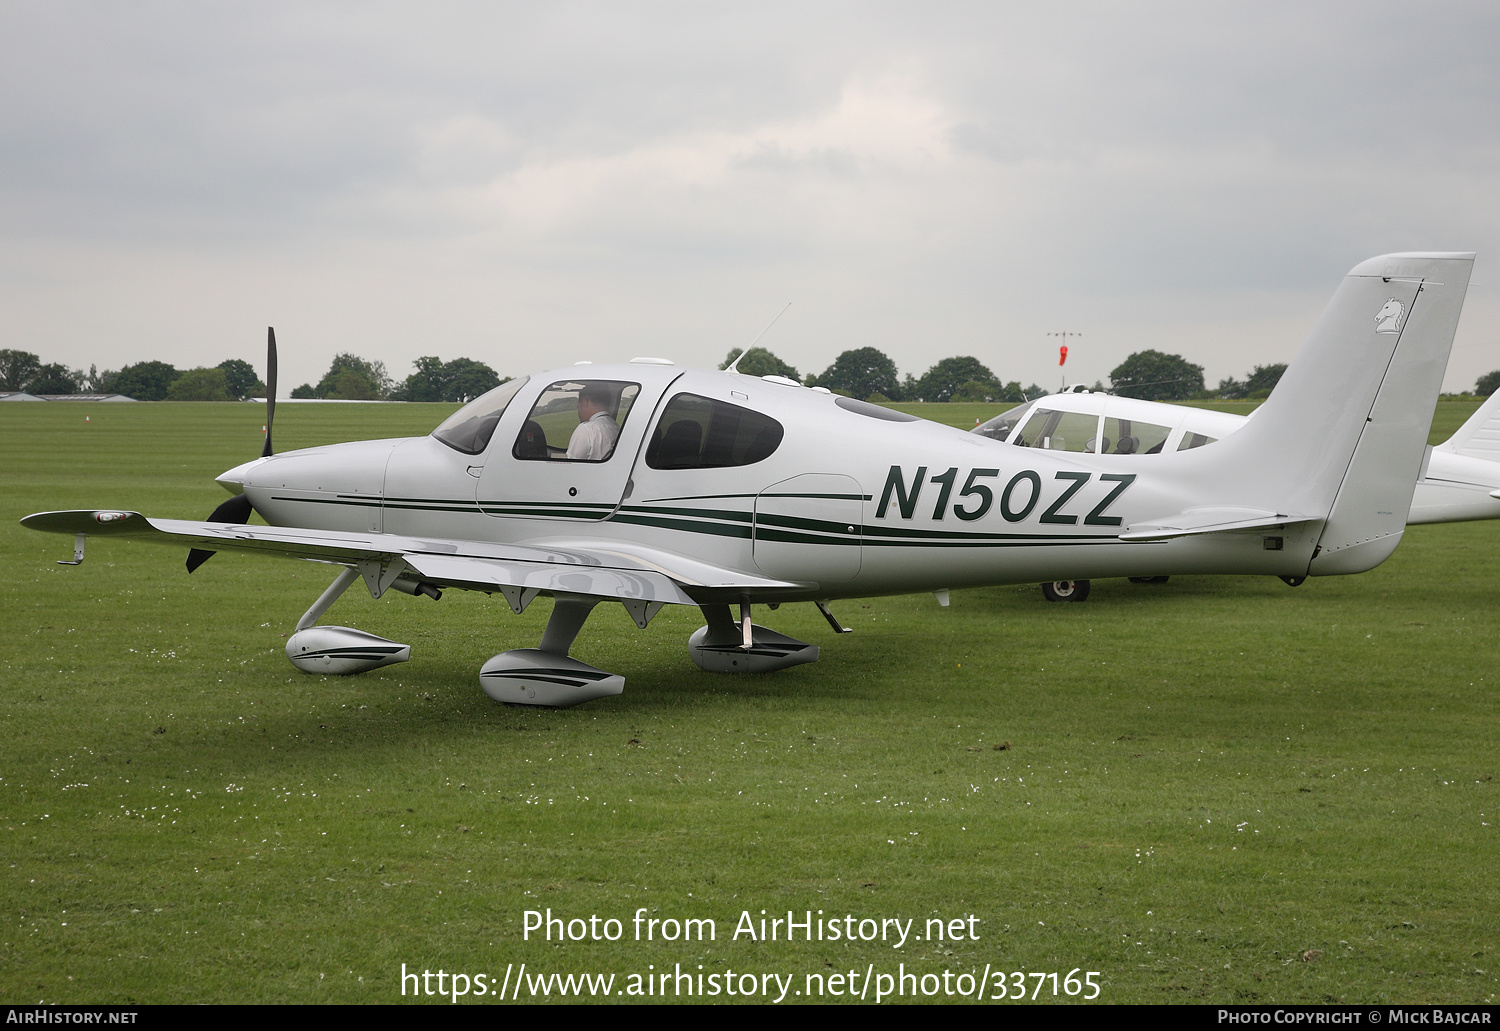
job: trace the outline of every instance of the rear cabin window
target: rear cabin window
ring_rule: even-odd
[[[752,410],[701,396],[683,393],[672,398],[665,408],[646,453],[647,466],[656,469],[717,468],[750,465],[768,458],[780,444],[785,431],[779,422]]]
[[[1188,432],[1184,434],[1177,450],[1180,451],[1194,449],[1216,441],[1217,438],[1211,437],[1204,434]]]

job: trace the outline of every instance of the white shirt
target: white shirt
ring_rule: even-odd
[[[580,423],[571,436],[566,455],[569,460],[603,460],[610,455],[621,429],[607,412],[597,412],[586,422]]]

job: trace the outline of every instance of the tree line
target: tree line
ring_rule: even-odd
[[[1002,382],[989,368],[972,356],[958,356],[942,359],[919,378],[909,373],[901,377],[892,358],[872,346],[844,351],[823,373],[804,376],[765,347],[752,347],[746,354],[739,348],[732,349],[718,368],[726,369],[737,361],[736,371],[750,375],[779,375],[809,386],[823,387],[836,393],[876,402],[925,401],[936,402],[959,401],[1020,401],[1046,392],[1035,384],[1023,387],[1019,381]]]
[[[747,354],[734,347],[719,366],[755,376],[779,375],[799,383],[874,402],[1018,402],[1047,393],[1039,385],[1002,380],[975,357],[958,355],[940,360],[919,377],[899,374],[895,362],[874,346],[843,351],[824,372],[805,376],[765,347],[752,347]],[[56,363],[44,364],[35,353],[0,349],[0,392],[21,391],[37,394],[118,393],[140,400],[229,401],[264,395],[265,386],[249,362],[233,358],[214,366],[180,370],[165,362],[147,361],[101,372],[92,365],[87,373]],[[398,383],[389,376],[383,363],[340,352],[317,384],[305,383],[291,391],[292,398],[450,402],[467,402],[508,380],[485,363],[466,358],[418,357],[413,373]],[[1110,390],[1119,395],[1159,401],[1265,398],[1288,368],[1284,363],[1255,366],[1242,380],[1227,376],[1214,388],[1206,388],[1202,368],[1179,355],[1147,350],[1133,353],[1110,373]],[[1499,370],[1480,376],[1473,394],[1486,397],[1500,389]],[[1101,381],[1093,389],[1106,389]]]
[[[764,347],[754,347],[741,358],[741,349],[732,349],[719,368],[727,368],[739,358],[738,371],[749,374],[785,376],[809,386],[822,386],[834,392],[873,401],[982,402],[1018,402],[1047,393],[1036,383],[1023,388],[1019,381],[1003,381],[972,355],[943,358],[919,378],[909,373],[900,378],[895,362],[873,346],[844,351],[824,373],[804,376]],[[1264,398],[1286,370],[1285,363],[1255,367],[1242,382],[1232,377],[1221,380],[1217,389],[1205,389],[1202,368],[1179,356],[1148,350],[1134,353],[1112,371],[1110,391],[1124,396],[1163,401],[1230,398]],[[1106,389],[1101,381],[1093,389]]]
[[[233,358],[216,366],[180,370],[167,362],[145,361],[102,372],[92,365],[87,373],[58,363],[44,364],[39,356],[22,350],[0,349],[0,392],[24,392],[37,395],[120,394],[141,401],[236,401],[265,396],[266,386],[249,362]],[[445,363],[436,357],[423,357],[414,362],[416,371],[400,384],[393,383],[382,364],[345,353],[335,356],[326,375],[315,385],[306,383],[290,392],[293,398],[467,402],[506,380],[486,364],[462,357]]]
[[[458,358],[445,362],[435,356],[423,356],[414,362],[415,371],[398,385],[390,378],[382,362],[367,360],[349,353],[340,353],[334,357],[328,371],[317,384],[304,384],[291,391],[291,398],[313,398],[347,400],[383,400],[425,402],[467,402],[511,379],[501,376],[487,364],[466,358]]]
[[[39,356],[20,350],[0,349],[0,392],[21,391],[37,395],[98,394],[120,394],[139,400],[216,401],[242,400],[266,390],[250,363],[239,359],[231,359],[211,368],[204,367],[180,370],[166,362],[150,361],[127,365],[118,370],[99,370],[93,364],[88,371],[72,370],[59,363],[43,364]]]

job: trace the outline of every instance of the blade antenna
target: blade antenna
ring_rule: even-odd
[[[274,327],[268,327],[268,337],[267,376],[266,380],[267,392],[266,434],[262,457],[269,457],[273,454],[272,439],[272,432],[276,394],[277,370],[277,353]]]
[[[777,314],[757,336],[725,370],[726,372],[738,374],[737,369],[739,362],[758,342],[790,307],[791,301]]]

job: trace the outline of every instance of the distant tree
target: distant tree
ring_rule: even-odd
[[[99,371],[96,365],[91,364],[89,371],[84,377],[81,385],[85,392],[96,393],[114,393],[112,384],[118,373],[111,370]]]
[[[1263,391],[1268,393],[1273,390],[1288,367],[1285,362],[1262,366],[1256,365],[1245,381],[1246,395],[1252,395]]]
[[[391,393],[391,383],[382,362],[367,360],[349,353],[340,353],[335,356],[328,371],[314,389],[317,397],[334,399],[363,400],[382,399]]]
[[[41,366],[30,380],[25,389],[34,394],[43,395],[54,395],[75,394],[80,392],[83,373],[70,370],[63,364],[54,363]]]
[[[380,400],[382,395],[376,381],[371,377],[355,369],[345,368],[329,372],[315,389],[319,397],[338,400]]]
[[[943,359],[933,366],[916,384],[917,395],[927,402],[948,402],[963,385],[972,381],[984,384],[989,396],[998,396],[1002,389],[991,371],[976,359],[970,356],[957,356]]]
[[[403,382],[392,394],[393,400],[412,401],[453,401],[466,402],[499,385],[502,381],[498,374],[486,364],[466,358],[457,358],[445,363],[435,356],[427,356],[415,360],[416,371]]]
[[[5,349],[0,351],[0,390],[9,391],[24,391],[43,366],[38,355],[18,350]]]
[[[425,356],[417,358],[414,364],[416,371],[408,377],[393,393],[393,400],[419,402],[434,402],[444,400],[445,381],[444,364],[438,356]]]
[[[318,397],[316,389],[310,383],[304,383],[291,391],[289,396],[293,399],[313,399]]]
[[[1181,400],[1204,389],[1203,368],[1190,363],[1180,356],[1166,354],[1152,349],[1132,354],[1110,373],[1114,391],[1122,396],[1164,401]]]
[[[171,385],[178,376],[178,370],[170,364],[157,361],[149,361],[123,367],[110,384],[111,390],[139,401],[157,401],[164,400]]]
[[[999,395],[994,398],[998,401],[1023,402],[1026,392],[1018,381],[1009,381],[1003,385]]]
[[[1024,395],[1023,400],[1032,399],[1043,395],[1047,392],[1037,384],[1033,383],[1022,390]]]
[[[504,381],[494,369],[484,363],[466,358],[456,358],[445,364],[444,369],[448,379],[448,395],[445,400],[467,402],[498,386]]]
[[[216,367],[224,372],[226,391],[231,399],[242,400],[252,395],[260,381],[253,367],[250,363],[240,359],[229,359]]]
[[[1214,392],[1218,397],[1228,399],[1238,399],[1244,397],[1246,393],[1246,385],[1232,376],[1221,380]]]
[[[994,383],[975,380],[970,380],[960,385],[953,393],[949,400],[956,402],[986,402],[995,400],[998,392]]]
[[[172,401],[227,401],[232,400],[227,384],[227,375],[222,366],[214,368],[201,367],[188,370],[181,373],[168,389],[166,399]]]
[[[753,376],[776,375],[787,377],[800,383],[802,378],[796,369],[790,366],[764,347],[752,347],[736,368],[739,373]],[[741,348],[732,348],[719,368],[726,369],[743,353]]]
[[[817,377],[817,385],[858,398],[867,398],[873,394],[880,393],[889,397],[900,393],[900,384],[897,369],[893,360],[873,346],[843,351],[830,367]]]
[[[1500,369],[1481,376],[1476,383],[1475,390],[1476,395],[1488,397],[1493,394],[1496,390],[1500,390]]]

